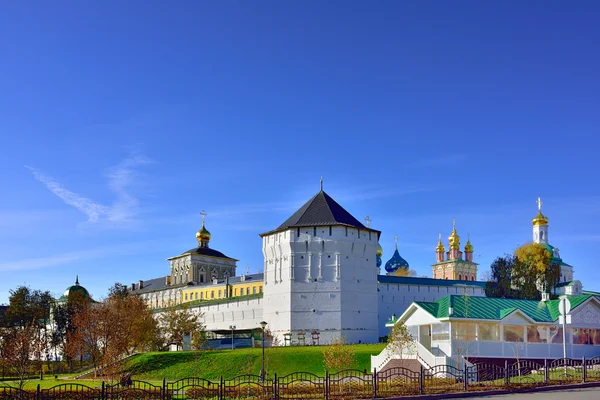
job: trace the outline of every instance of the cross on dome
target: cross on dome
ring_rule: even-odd
[[[320,191],[323,191],[323,178],[321,175],[320,182]]]
[[[205,223],[205,218],[207,214],[204,209],[200,213],[200,214],[202,217],[202,224],[204,227]]]
[[[366,227],[370,227],[371,220],[369,216],[367,216],[365,217]]]
[[[542,212],[541,211],[542,207],[542,202],[540,197],[539,196],[536,202],[538,207],[538,211]]]

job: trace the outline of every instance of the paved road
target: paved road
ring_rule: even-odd
[[[477,399],[504,400],[585,400],[596,400],[600,399],[600,387],[597,388],[573,389],[550,391],[527,393],[519,393],[493,396],[471,397],[470,400]]]

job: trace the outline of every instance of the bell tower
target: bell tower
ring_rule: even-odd
[[[532,221],[533,227],[533,242],[541,244],[548,244],[548,218],[542,214],[541,210],[542,208],[542,201],[538,196],[537,203],[538,209],[538,213]]]

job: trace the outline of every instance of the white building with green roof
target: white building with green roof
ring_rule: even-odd
[[[462,365],[463,358],[473,363],[492,358],[511,359],[554,359],[563,358],[563,330],[559,320],[559,299],[543,301],[507,299],[450,295],[433,302],[415,302],[397,319],[389,321],[388,328],[402,322],[407,326],[416,343],[401,356],[389,348],[384,349],[380,355],[372,357],[372,368],[383,369],[390,360],[402,358],[418,360],[427,368],[439,365]],[[567,325],[565,337],[566,341],[567,358],[579,359],[600,356],[600,297],[597,293],[585,292],[579,296],[569,296],[571,323]]]

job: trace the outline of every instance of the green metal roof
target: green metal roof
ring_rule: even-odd
[[[559,300],[552,300],[545,302],[533,300],[525,300],[461,296],[451,295],[443,298],[435,302],[414,302],[420,307],[438,319],[450,318],[469,319],[477,319],[500,320],[518,310],[536,322],[542,322],[551,323],[557,320],[559,315],[558,306]],[[574,309],[592,296],[588,295],[570,297],[571,309]],[[448,315],[450,304],[453,308],[453,313],[451,317]]]

